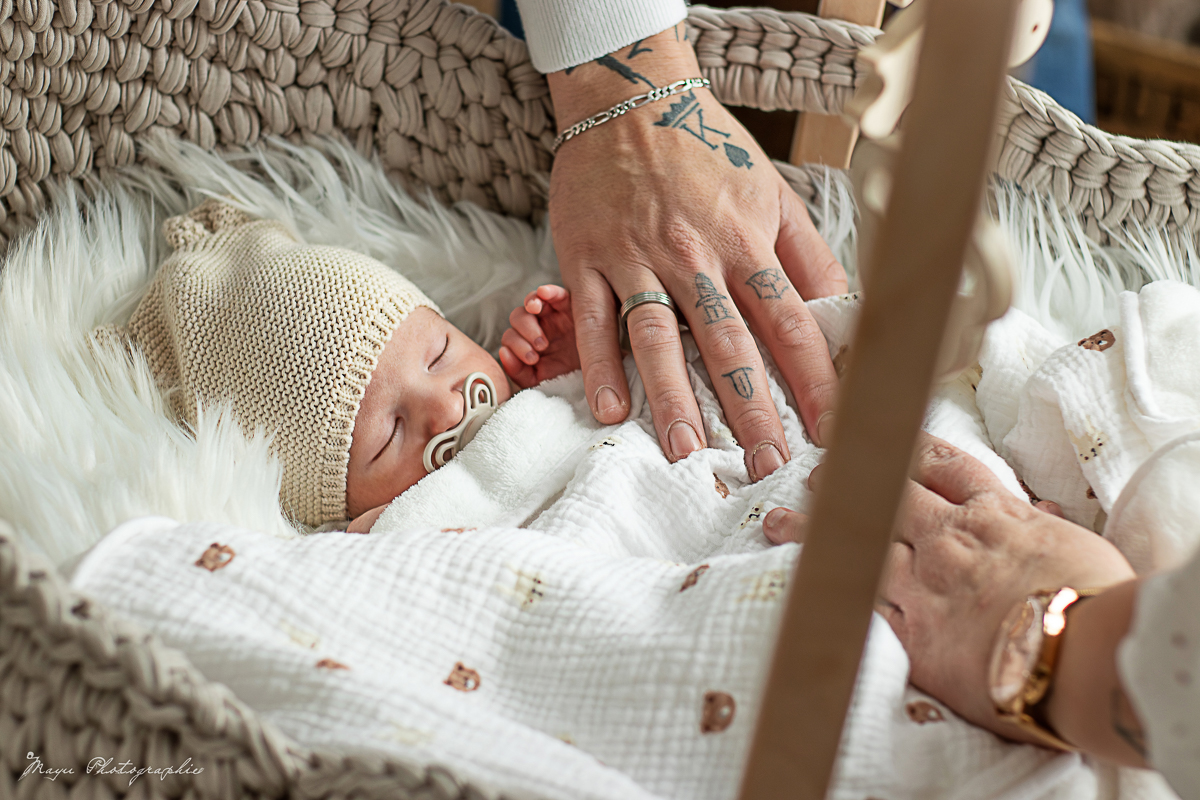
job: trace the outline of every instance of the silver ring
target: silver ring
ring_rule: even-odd
[[[636,307],[643,304],[654,303],[665,305],[678,315],[674,302],[667,293],[656,291],[647,291],[636,293],[627,299],[621,306],[619,321],[620,345],[628,348],[629,341],[627,325],[627,318],[630,312]]]

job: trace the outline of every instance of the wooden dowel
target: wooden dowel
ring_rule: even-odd
[[[838,116],[804,113],[797,118],[789,161],[793,164],[817,163],[836,168],[847,168],[858,137],[858,128]],[[821,0],[818,13],[821,17],[841,20],[879,28],[887,4],[886,0]]]
[[[983,191],[1017,0],[931,0],[914,96],[904,124],[904,140],[893,175],[891,198],[870,256],[870,278],[838,407],[832,449],[827,456],[823,484],[815,500],[808,540],[792,580],[741,789],[741,800],[823,800],[830,779],[896,515],[901,500],[918,430],[928,401],[935,363]]]
[[[818,13],[822,18],[838,19],[873,27],[880,27],[887,4],[886,0],[821,0]]]

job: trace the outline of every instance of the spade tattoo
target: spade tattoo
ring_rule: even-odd
[[[746,150],[727,142],[723,144],[726,156],[734,167],[742,167],[751,168],[753,165],[749,158],[749,154]]]

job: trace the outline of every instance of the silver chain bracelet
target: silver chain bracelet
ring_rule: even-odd
[[[621,102],[609,109],[586,119],[562,131],[556,138],[550,152],[555,153],[564,142],[598,125],[605,123],[630,111],[659,100],[697,88],[707,88],[711,85],[709,80],[704,78],[690,78],[675,82],[663,87],[654,89],[648,93],[636,96]]]

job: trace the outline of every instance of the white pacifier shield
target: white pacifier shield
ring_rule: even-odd
[[[424,450],[424,467],[428,473],[444,465],[469,443],[498,406],[496,389],[490,378],[482,372],[475,372],[467,376],[462,387],[464,410],[463,417],[455,427],[432,438]]]

